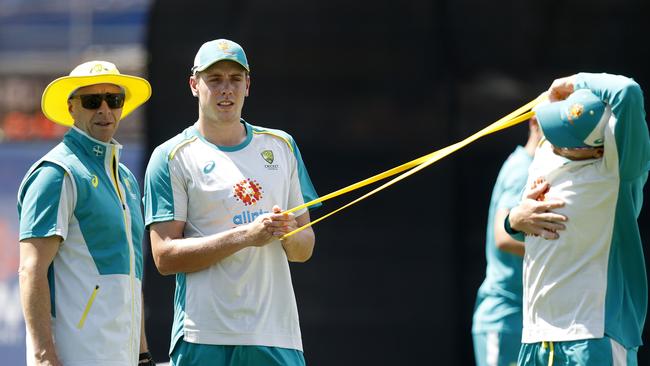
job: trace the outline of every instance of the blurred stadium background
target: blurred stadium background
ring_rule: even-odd
[[[650,15],[650,3],[639,0],[507,1],[432,0],[378,1],[284,1],[240,0],[179,2],[144,0],[0,0],[0,239],[0,364],[24,365],[24,326],[20,309],[16,271],[18,262],[15,192],[28,166],[56,143],[65,131],[46,120],[40,112],[40,96],[45,85],[81,62],[102,58],[116,63],[121,71],[149,78],[155,91],[149,103],[124,121],[116,138],[125,145],[126,164],[141,178],[151,149],[196,120],[196,101],[188,90],[187,79],[195,52],[204,41],[224,36],[243,44],[252,66],[251,94],[243,113],[248,122],[286,130],[296,138],[317,190],[322,195],[462,139],[534,98],[555,78],[579,71],[620,73],[635,78],[649,95],[650,79],[647,20]],[[484,276],[484,232],[489,198],[499,167],[516,144],[525,142],[526,128],[520,125],[476,142],[413,177],[315,226],[318,249],[307,264],[292,265],[306,355],[309,365],[472,365],[471,317],[476,291]],[[166,362],[172,313],[173,277],[160,277],[147,254],[145,285],[148,339],[156,361]],[[650,241],[650,206],[640,216],[643,239]],[[326,204],[315,218],[358,196],[354,193]],[[639,353],[639,365],[650,365],[650,351],[645,346]]]

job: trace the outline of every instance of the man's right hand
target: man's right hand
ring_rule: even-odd
[[[510,225],[512,229],[532,235],[537,235],[550,240],[558,239],[559,235],[557,231],[565,229],[565,225],[561,222],[567,222],[567,217],[550,211],[564,206],[564,202],[560,200],[537,201],[548,190],[549,186],[548,182],[544,181],[536,184],[525,192],[524,197],[520,204],[511,210],[509,216]]]
[[[249,226],[250,243],[255,246],[263,246],[269,243],[273,240],[278,239],[296,227],[295,218],[293,214],[282,214],[281,208],[276,205],[273,208],[273,212],[262,215],[256,218]]]
[[[565,77],[554,80],[548,90],[549,98],[550,101],[553,102],[564,100],[571,94],[575,91],[575,81],[576,75],[571,76]]]

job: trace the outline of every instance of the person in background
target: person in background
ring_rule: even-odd
[[[487,267],[485,279],[478,291],[473,319],[472,331],[476,366],[510,366],[516,364],[521,342],[522,316],[522,258],[525,251],[523,242],[512,238],[504,230],[503,223],[511,208],[517,205],[526,183],[529,167],[542,135],[535,116],[528,123],[528,138],[524,146],[518,146],[502,166],[493,189],[489,207],[485,246]]]
[[[148,350],[143,323],[141,282],[143,270],[142,243],[144,229],[139,188],[134,176],[120,161],[121,145],[113,139],[122,118],[147,101],[151,94],[151,87],[147,81],[139,77],[121,74],[113,63],[103,61],[89,61],[78,66],[67,76],[56,79],[47,86],[42,97],[42,110],[50,120],[70,128],[61,142],[30,168],[20,186],[18,196],[20,254],[19,277],[21,299],[27,331],[27,365],[112,366],[154,365]]]

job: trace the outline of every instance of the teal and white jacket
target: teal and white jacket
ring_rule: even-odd
[[[604,132],[604,156],[600,159],[572,161],[554,154],[550,143],[544,141],[538,149],[529,171],[528,184],[542,176],[550,183],[550,189],[545,195],[546,199],[562,199],[566,205],[555,211],[569,218],[558,240],[549,241],[539,237],[527,236],[523,270],[524,310],[522,342],[529,343],[548,341],[568,341],[608,336],[627,348],[641,346],[641,335],[646,316],[648,300],[647,278],[642,245],[637,221],[643,202],[643,187],[647,179],[650,162],[650,141],[645,115],[642,91],[637,83],[626,77],[614,75],[579,73],[576,78],[575,88],[590,90],[608,105],[612,112]]]
[[[104,143],[90,137],[74,126],[64,137],[62,141],[29,169],[18,190],[18,209],[20,224],[20,240],[58,235],[63,241],[49,269],[48,276],[50,288],[52,330],[58,355],[62,363],[67,366],[83,365],[130,366],[137,364],[139,351],[141,320],[142,240],[144,227],[141,206],[141,196],[135,177],[125,166],[119,163],[121,146],[115,141]],[[31,354],[30,335],[27,339],[27,354]]]

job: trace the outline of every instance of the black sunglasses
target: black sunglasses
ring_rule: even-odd
[[[72,99],[77,97],[80,98],[83,108],[91,110],[95,110],[100,108],[103,101],[105,101],[110,109],[115,109],[122,108],[124,104],[125,98],[125,94],[121,93],[106,93],[104,94],[88,94],[74,95],[69,98]]]

